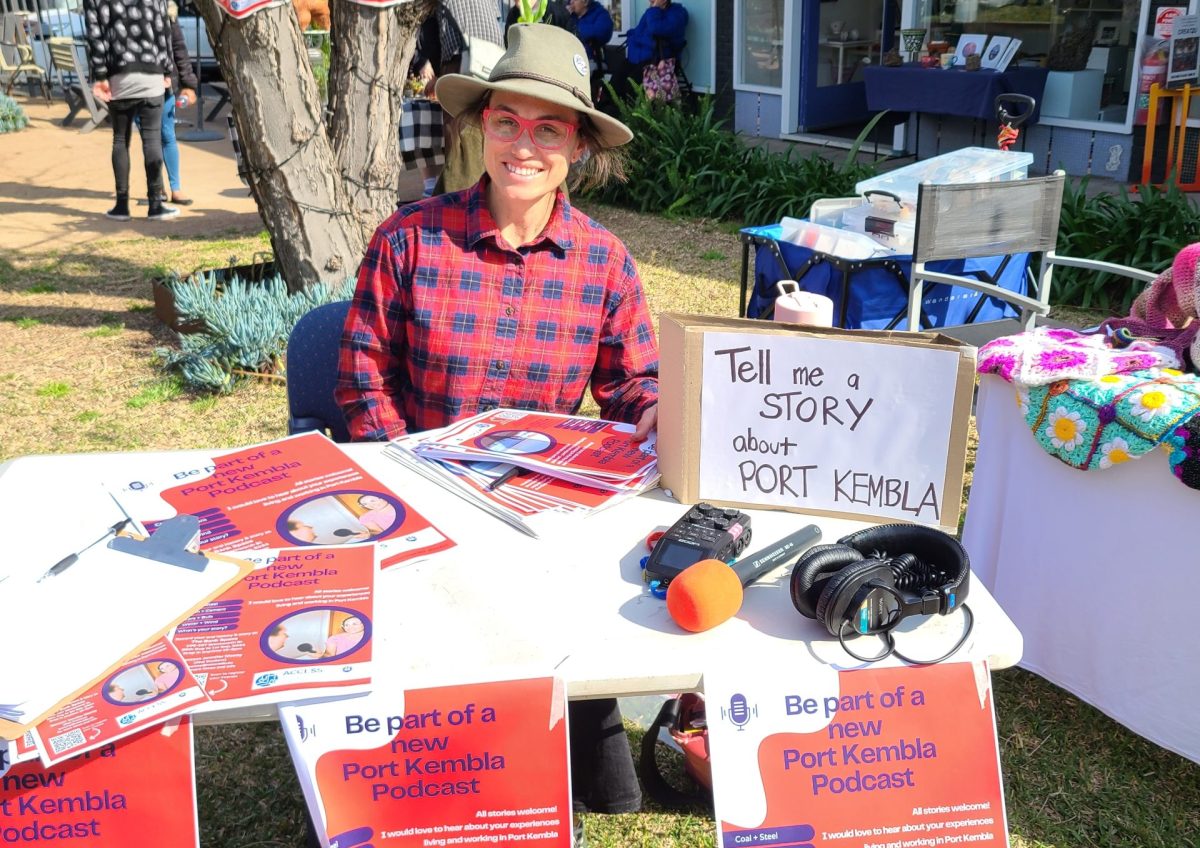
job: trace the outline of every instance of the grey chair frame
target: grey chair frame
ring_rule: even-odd
[[[108,105],[94,96],[86,71],[81,65],[78,53],[76,49],[77,42],[69,37],[52,37],[47,40],[47,47],[52,64],[58,71],[69,110],[61,122],[62,126],[69,127],[79,112],[86,107],[88,114],[88,122],[80,128],[80,133],[88,133],[104,123],[110,116]]]
[[[1157,274],[1114,263],[1057,255],[1056,248],[1065,178],[1062,170],[1045,177],[995,182],[939,185],[926,183],[919,186],[917,217],[913,251],[914,260],[910,279],[907,328],[918,329],[925,283],[938,283],[970,289],[1012,304],[1020,309],[1019,329],[1032,329],[1038,318],[1048,315],[1054,266],[1079,268],[1100,273],[1111,273],[1143,284],[1152,281]],[[927,263],[941,260],[1017,254],[1042,254],[1037,276],[1027,267],[1031,295],[1024,295],[976,278],[928,270]]]
[[[33,80],[37,81],[47,102],[52,103],[46,72],[35,62],[33,48],[26,35],[22,16],[15,13],[5,13],[0,20],[0,72],[8,74],[8,79],[4,94],[10,95],[19,78],[23,76],[30,85],[31,95]]]

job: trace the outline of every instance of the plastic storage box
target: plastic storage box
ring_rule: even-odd
[[[911,253],[915,232],[915,215],[913,207],[900,201],[896,195],[880,191],[868,191],[862,202],[843,210],[841,227],[846,230],[864,234],[879,244],[897,253]]]
[[[856,186],[856,191],[861,195],[874,191],[883,191],[897,196],[902,204],[907,204],[915,211],[919,185],[924,182],[942,184],[1002,181],[1026,178],[1034,157],[1032,153],[975,147],[969,147],[937,156],[860,182]]]

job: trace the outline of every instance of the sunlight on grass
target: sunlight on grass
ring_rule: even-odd
[[[26,288],[25,292],[32,294],[37,294],[54,293],[60,290],[56,287],[49,284],[35,284]]]
[[[131,303],[126,306],[126,311],[137,314],[144,313],[151,313],[155,310],[153,304],[137,303]]]
[[[48,383],[40,387],[36,391],[36,395],[40,397],[51,398],[60,398],[65,396],[72,390],[68,383],[55,381]]]
[[[125,326],[123,322],[111,322],[106,321],[98,328],[87,332],[87,336],[94,338],[102,338],[120,335]]]
[[[101,416],[99,412],[90,410],[79,413],[74,420],[79,423],[90,423],[99,419]]]
[[[177,398],[181,395],[183,391],[181,382],[177,377],[169,376],[160,379],[142,388],[140,392],[126,401],[126,406],[133,409],[142,409],[154,403],[159,403]]]

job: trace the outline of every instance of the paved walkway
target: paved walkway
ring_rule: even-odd
[[[107,220],[104,215],[115,200],[111,164],[111,130],[107,125],[86,134],[79,133],[80,120],[67,129],[60,125],[68,110],[61,98],[48,106],[41,98],[28,98],[18,89],[14,93],[30,119],[30,125],[19,132],[0,135],[0,249],[42,251],[104,239],[156,233],[190,236],[253,232],[263,226],[252,197],[237,176],[234,152],[226,133],[218,142],[180,142],[182,192],[196,201],[173,220],[151,222],[135,216],[145,215],[146,205],[133,205],[134,220],[124,223]],[[131,153],[131,193],[136,201],[145,194],[139,142],[135,139]],[[420,196],[420,176],[406,171],[400,189],[412,198]],[[206,129],[226,130],[228,107]],[[181,119],[195,121],[194,107],[182,111]],[[184,133],[190,127],[180,126],[177,131]]]

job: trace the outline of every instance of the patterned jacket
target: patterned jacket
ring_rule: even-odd
[[[84,0],[85,25],[91,71],[94,81],[105,80],[119,73],[130,72],[170,74],[173,66],[171,59],[171,25],[167,13],[166,0]]]

